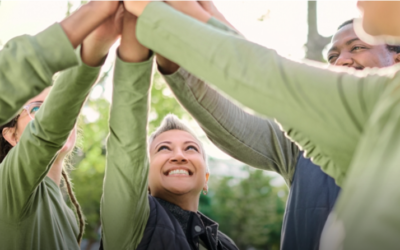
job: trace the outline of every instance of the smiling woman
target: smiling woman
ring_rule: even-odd
[[[232,240],[218,230],[218,224],[205,216],[198,211],[199,198],[202,191],[207,192],[208,171],[205,152],[201,143],[191,130],[175,116],[169,115],[165,117],[160,127],[147,139],[150,85],[152,73],[153,57],[148,49],[139,44],[135,36],[136,18],[132,15],[125,15],[121,41],[115,66],[113,95],[110,116],[110,133],[107,143],[107,163],[101,207],[101,216],[103,232],[102,248],[107,249],[185,250],[192,249],[237,249]]]

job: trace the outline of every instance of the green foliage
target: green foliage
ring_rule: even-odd
[[[270,184],[272,177],[268,176],[263,171],[245,167],[245,171],[249,172],[249,177],[241,180],[231,177],[212,177],[209,184],[210,190],[209,194],[211,202],[200,205],[200,212],[205,208],[207,215],[218,222],[220,226],[220,230],[232,238],[240,249],[279,249],[281,228],[287,194],[287,187],[275,187]]]

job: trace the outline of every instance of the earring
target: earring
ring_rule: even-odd
[[[205,195],[209,194],[208,193],[208,189],[203,189],[202,193]]]

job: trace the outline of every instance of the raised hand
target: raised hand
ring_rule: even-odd
[[[117,9],[113,8],[114,13],[106,18],[84,41],[82,47],[81,54],[83,62],[90,66],[97,66],[101,64],[104,58],[107,54],[110,48],[116,41],[120,37],[122,30],[122,24],[124,13],[124,8],[122,4],[119,4]]]
[[[99,25],[107,18],[115,13],[119,5],[119,1],[92,1],[83,6],[61,22],[60,24],[71,43],[74,48],[75,48]]]
[[[150,52],[147,48],[140,44],[136,37],[136,27],[137,17],[129,12],[125,10],[123,21],[122,35],[121,40],[121,44],[118,50],[119,57],[126,62],[141,62],[147,60],[149,57]]]
[[[147,4],[151,2],[152,1],[124,1],[124,3],[125,9],[134,15],[138,17],[140,16],[147,5]]]

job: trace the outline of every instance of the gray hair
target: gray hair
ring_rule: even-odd
[[[210,174],[209,166],[208,168],[207,156],[206,154],[202,143],[190,128],[185,124],[176,116],[172,114],[167,114],[164,118],[159,127],[152,133],[148,139],[148,152],[150,152],[150,146],[155,139],[156,137],[165,132],[172,130],[179,130],[184,131],[190,134],[198,141],[202,155],[206,165],[206,172]]]

